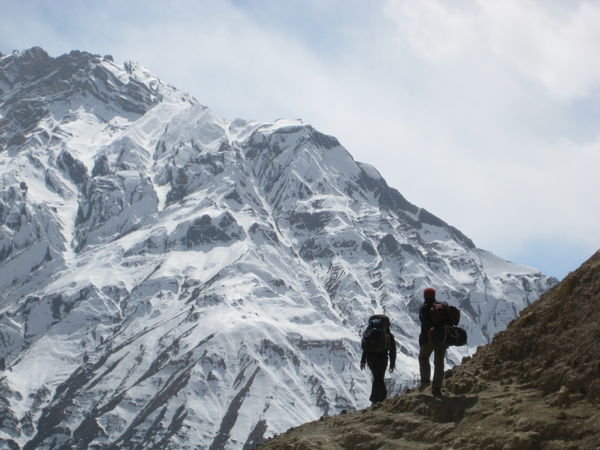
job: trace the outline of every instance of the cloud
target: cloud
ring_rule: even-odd
[[[531,242],[556,242],[557,253],[567,246],[590,252],[600,247],[599,177],[590,175],[600,167],[600,88],[600,38],[600,3],[583,1],[575,3],[520,1],[379,1],[217,2],[184,0],[176,2],[129,1],[124,3],[111,0],[67,6],[71,3],[7,2],[0,23],[7,32],[0,37],[1,51],[41,44],[54,55],[76,48],[114,56],[119,61],[135,59],[169,83],[189,92],[224,118],[240,117],[268,121],[279,117],[302,118],[326,133],[336,135],[357,160],[374,164],[390,184],[411,200],[464,231],[479,245],[506,257],[523,257],[523,248],[540,248]]]
[[[521,76],[541,85],[557,98],[568,100],[585,95],[600,87],[600,60],[596,56],[600,51],[600,2],[571,2],[573,8],[565,10],[550,2],[527,0],[476,0],[466,3],[466,7],[458,7],[456,3],[437,0],[426,0],[415,2],[400,0],[389,0],[386,10],[388,16],[398,25],[398,39],[409,46],[416,54],[433,62],[479,57],[482,63],[488,63],[494,58],[496,64],[517,72]]]
[[[395,26],[396,53],[410,52],[412,56],[426,64],[433,80],[439,84],[439,89],[429,89],[420,97],[428,113],[419,117],[419,125],[430,124],[441,139],[430,138],[421,127],[418,134],[422,139],[420,162],[427,164],[429,173],[447,189],[437,194],[444,201],[435,201],[435,187],[422,200],[422,204],[438,208],[436,212],[464,229],[481,245],[488,246],[505,255],[516,254],[527,242],[540,238],[559,241],[569,239],[592,251],[600,245],[600,199],[600,181],[590,173],[600,170],[600,135],[589,135],[577,122],[593,123],[597,131],[600,120],[587,117],[580,103],[599,105],[600,61],[595,55],[600,54],[600,3],[580,2],[567,9],[548,2],[520,1],[511,0],[500,2],[483,0],[457,3],[428,0],[417,2],[389,0],[384,10]],[[419,107],[410,107],[412,113],[419,111]],[[449,190],[454,198],[445,198]]]

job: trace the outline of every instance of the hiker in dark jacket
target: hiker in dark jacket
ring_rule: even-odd
[[[421,331],[419,337],[420,352],[419,353],[419,363],[421,383],[421,389],[425,388],[430,382],[430,375],[431,371],[430,364],[430,356],[434,352],[434,373],[432,387],[432,393],[436,396],[441,396],[441,390],[444,374],[444,363],[446,346],[440,345],[435,345],[431,343],[428,335],[430,330],[433,325],[432,320],[432,308],[436,300],[436,290],[430,287],[425,289],[423,293],[424,301],[419,313],[419,317],[421,325]]]
[[[386,370],[388,363],[388,354],[389,356],[389,373],[393,372],[395,368],[396,356],[396,346],[395,339],[389,329],[389,319],[383,315],[387,321],[386,333],[388,337],[385,351],[366,351],[363,337],[363,350],[360,365],[362,371],[367,363],[373,375],[371,394],[369,400],[374,404],[380,402],[386,399],[387,395],[387,390],[384,379]],[[372,316],[371,319],[378,316]]]

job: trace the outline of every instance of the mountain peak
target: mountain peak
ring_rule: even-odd
[[[164,102],[187,104],[196,104],[195,99],[168,86],[138,64],[130,62],[121,65],[115,64],[111,56],[103,57],[86,52],[75,50],[55,58],[51,57],[41,48],[34,47],[24,51],[16,51],[0,60],[0,100],[2,104],[2,128],[0,132],[0,151],[9,146],[19,147],[30,137],[58,124],[73,121],[75,116],[85,114],[94,116],[101,122],[110,122],[115,116],[128,120],[135,120],[158,104]]]
[[[22,50],[15,50],[10,53],[10,55],[2,55],[6,57],[10,57],[13,59],[18,59],[22,61],[41,60],[49,59],[50,57],[46,51],[42,48],[38,46],[35,46],[28,49]]]

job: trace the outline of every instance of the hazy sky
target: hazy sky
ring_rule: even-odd
[[[546,0],[385,0],[129,1],[3,0],[0,21],[0,52],[39,45],[55,57],[73,49],[113,55],[117,62],[136,60],[170,84],[190,93],[222,117],[271,121],[279,117],[303,119],[325,133],[335,135],[357,160],[373,164],[408,200],[431,211],[472,238],[479,247],[561,278],[600,248],[600,1]]]

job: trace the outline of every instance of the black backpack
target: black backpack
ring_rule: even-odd
[[[467,344],[467,333],[463,328],[447,325],[443,325],[445,326],[431,327],[428,334],[431,343],[435,345],[450,346],[462,346]]]
[[[363,334],[361,344],[363,350],[367,352],[386,352],[389,348],[390,321],[388,317],[384,315],[378,314],[370,317],[369,320],[368,325]]]

